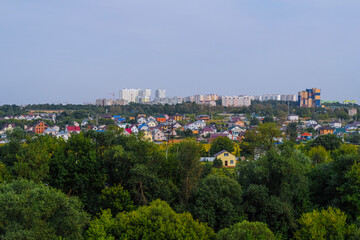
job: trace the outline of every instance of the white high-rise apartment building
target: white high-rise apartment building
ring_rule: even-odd
[[[121,100],[125,100],[129,102],[136,102],[136,98],[140,95],[140,89],[121,89],[119,93],[119,99]],[[151,94],[151,89],[150,91],[150,96]]]
[[[155,91],[155,98],[166,98],[166,90],[158,89]]]
[[[240,107],[245,106],[247,107],[251,105],[251,99],[253,99],[249,96],[222,96],[221,101],[222,99],[222,106],[229,107]]]
[[[140,96],[142,97],[146,97],[151,98],[151,89],[144,89],[140,91]]]

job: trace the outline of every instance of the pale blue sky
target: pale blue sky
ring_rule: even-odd
[[[165,88],[169,96],[187,96],[199,93],[216,93],[222,95],[237,95],[241,94],[258,95],[268,93],[295,94],[302,89],[316,87],[322,89],[322,98],[328,100],[360,100],[360,0],[354,0],[190,0],[177,1],[171,0],[64,0],[60,1],[20,0],[2,0],[0,4],[0,73],[1,87],[0,104],[52,103],[57,102],[81,103],[94,101],[101,97],[112,97],[106,93],[125,88]]]

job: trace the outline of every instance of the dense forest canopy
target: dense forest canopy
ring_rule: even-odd
[[[233,142],[229,150],[240,149],[240,156],[247,156],[232,169],[199,160],[200,156],[220,146],[229,147],[227,142],[215,141],[206,151],[204,145],[191,139],[168,145],[160,145],[142,140],[141,135],[124,135],[115,129],[104,132],[89,131],[74,135],[67,141],[46,135],[29,136],[17,127],[9,136],[10,143],[0,146],[0,239],[95,239],[152,239],[156,236],[160,239],[358,239],[360,232],[360,173],[359,169],[360,155],[358,147],[335,139],[330,134],[297,146],[292,140],[278,146],[270,140],[279,134],[275,123],[266,123],[247,132],[244,140],[240,143]]]

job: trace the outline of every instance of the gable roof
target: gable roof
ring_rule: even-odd
[[[219,152],[215,154],[214,153],[214,157],[216,157],[221,154],[226,152],[230,154],[232,154],[226,150],[223,150]]]
[[[312,134],[305,132],[302,134],[300,135],[302,136],[312,136]]]
[[[66,127],[68,132],[80,131],[80,127],[78,126],[68,126]]]

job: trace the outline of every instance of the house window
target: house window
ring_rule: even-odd
[[[228,153],[224,153],[224,156],[229,156],[229,154]]]
[[[230,164],[233,165],[234,164],[234,160],[230,160]]]

